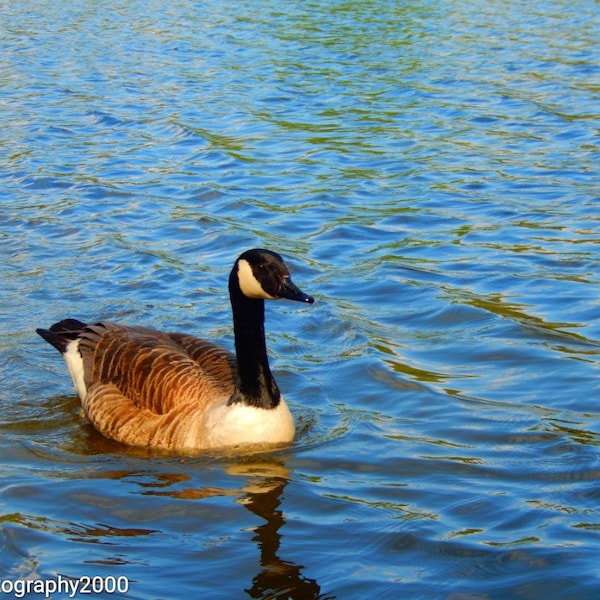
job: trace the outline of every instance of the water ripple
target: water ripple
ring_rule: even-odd
[[[180,596],[214,595],[216,580],[223,597],[359,598],[396,596],[438,598],[595,598],[598,586],[599,366],[599,182],[597,14],[592,3],[359,2],[261,3],[183,2],[175,3],[10,3],[2,5],[0,176],[0,271],[3,283],[0,444],[1,476],[0,546],[2,579],[126,575],[135,599],[168,595],[176,584]],[[317,298],[314,307],[267,306],[267,335],[275,374],[298,419],[298,438],[288,449],[243,456],[226,453],[184,456],[126,448],[103,438],[82,418],[60,357],[34,337],[33,330],[65,317],[114,319],[194,332],[232,347],[226,278],[235,255],[251,246],[267,246],[284,254],[299,285]]]

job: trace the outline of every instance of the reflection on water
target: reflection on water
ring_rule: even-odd
[[[240,463],[231,458],[222,463],[230,487],[198,486],[199,481],[193,477],[195,458],[166,459],[167,464],[174,459],[178,469],[171,471],[160,471],[150,462],[145,470],[106,470],[88,473],[88,481],[105,481],[127,486],[133,496],[154,497],[162,500],[153,513],[146,513],[147,508],[137,500],[127,501],[116,510],[109,508],[105,500],[93,499],[105,508],[97,515],[108,522],[85,523],[23,513],[4,514],[0,519],[0,530],[3,536],[5,552],[14,552],[28,537],[22,538],[24,532],[39,533],[38,543],[45,547],[53,537],[84,545],[91,544],[105,546],[109,551],[100,558],[86,552],[85,564],[101,567],[118,567],[139,562],[120,553],[110,554],[110,546],[121,547],[125,537],[137,544],[145,537],[150,547],[160,548],[160,540],[166,533],[160,530],[169,523],[168,508],[172,502],[184,502],[174,512],[187,521],[185,506],[221,497],[229,498],[258,518],[259,524],[248,525],[248,519],[239,519],[240,529],[254,531],[251,537],[243,536],[238,543],[251,545],[252,550],[241,550],[247,562],[252,563],[251,555],[255,555],[258,568],[245,592],[253,598],[334,598],[329,595],[322,595],[318,581],[303,574],[304,567],[285,558],[285,529],[286,521],[282,507],[282,495],[293,473],[287,468],[283,457],[270,460],[247,457]],[[135,510],[138,519],[148,523],[148,527],[118,527],[107,523],[118,518],[118,513],[125,514]],[[28,493],[23,487],[15,486],[12,493],[4,496],[26,499]],[[194,526],[190,520],[190,532],[198,544],[204,546],[210,543],[194,534]],[[136,450],[121,447],[126,461],[136,456]],[[86,502],[85,493],[80,490],[71,493]],[[31,576],[31,571],[21,563],[22,575]],[[16,546],[7,543],[12,537]],[[37,493],[45,493],[42,487]]]
[[[265,522],[256,527],[252,541],[255,542],[260,553],[260,562],[262,569],[252,580],[252,587],[245,591],[253,598],[327,598],[320,595],[321,589],[316,580],[305,577],[302,573],[303,567],[283,559],[279,555],[280,551],[286,553],[280,548],[285,520],[280,506],[282,493],[291,473],[284,468],[271,463],[271,465],[251,465],[249,469],[245,466],[241,469],[237,467],[234,471],[236,475],[251,476],[253,480],[244,488],[245,496],[239,500],[249,510]]]
[[[28,529],[36,531],[40,531],[63,536],[70,540],[78,542],[95,543],[108,543],[108,539],[112,537],[131,537],[153,534],[153,530],[128,528],[124,529],[117,528],[106,525],[98,524],[92,526],[84,525],[78,525],[73,523],[53,521],[44,517],[30,516],[17,513],[4,515],[0,519],[0,523],[6,523],[15,524]]]
[[[292,474],[282,459],[275,462],[243,462],[229,464],[224,471],[246,482],[237,489],[208,487],[198,488],[185,487],[191,480],[190,476],[180,473],[156,473],[150,474],[127,472],[107,472],[102,475],[112,479],[125,479],[143,488],[142,495],[168,497],[176,499],[196,501],[217,496],[227,496],[233,498],[259,518],[262,523],[252,528],[254,533],[250,541],[256,546],[256,550],[260,558],[260,571],[252,578],[252,586],[245,591],[253,598],[325,598],[333,596],[322,596],[320,587],[316,580],[305,577],[302,573],[303,567],[280,557],[285,551],[281,546],[285,519],[281,508],[282,494]],[[145,532],[140,531],[129,535],[140,535]]]

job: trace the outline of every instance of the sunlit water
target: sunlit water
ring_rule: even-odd
[[[127,577],[129,591],[96,597],[159,598],[308,598],[593,599],[600,593],[600,257],[600,53],[597,2],[397,2],[393,1],[181,2],[21,2],[0,4],[0,253],[1,309],[0,576],[3,593],[22,579]],[[312,307],[273,302],[267,309],[268,339],[274,372],[299,422],[298,440],[282,451],[258,455],[175,456],[130,449],[105,440],[81,419],[66,369],[59,355],[33,333],[61,318],[109,319],[198,333],[232,347],[226,280],[237,254],[252,246],[265,246],[286,256],[297,284],[317,299]]]

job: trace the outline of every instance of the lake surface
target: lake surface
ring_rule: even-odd
[[[2,283],[0,321],[0,586],[3,598],[16,596],[24,580],[103,578],[101,598],[251,598],[596,599],[600,593],[600,20],[597,2],[320,1],[176,2],[21,2],[0,4],[0,279]],[[298,437],[290,447],[269,453],[177,455],[128,448],[104,439],[82,418],[61,357],[33,332],[65,317],[114,320],[192,332],[232,347],[231,318],[226,289],[228,272],[239,252],[259,245],[285,255],[297,285],[317,299],[313,307],[281,302],[267,305],[267,333],[273,371],[298,421]],[[110,582],[127,582],[127,589],[107,590]]]

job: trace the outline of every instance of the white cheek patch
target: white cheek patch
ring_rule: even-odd
[[[256,299],[274,299],[274,297],[268,294],[254,275],[251,266],[245,259],[238,260],[238,269],[237,274],[240,287],[243,294],[249,298]]]

